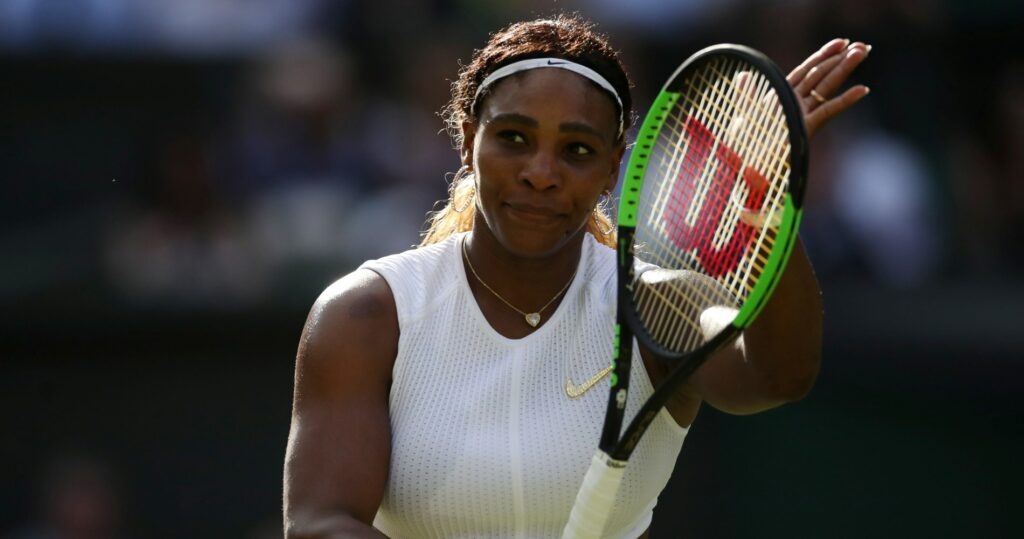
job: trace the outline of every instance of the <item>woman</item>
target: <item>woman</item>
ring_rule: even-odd
[[[463,162],[447,206],[435,215],[421,248],[368,263],[329,287],[313,306],[298,349],[293,415],[285,468],[285,526],[288,537],[558,537],[598,438],[605,407],[604,391],[587,391],[601,379],[611,351],[615,287],[611,227],[598,202],[615,187],[632,114],[628,79],[613,49],[585,22],[565,16],[513,25],[494,35],[462,71],[445,113]],[[819,290],[802,249],[798,247],[768,307],[738,343],[709,360],[677,395],[648,432],[632,458],[607,531],[613,538],[645,535],[657,497],[667,481],[686,432],[702,402],[732,413],[756,413],[800,398],[811,388],[818,370],[821,326]],[[828,100],[867,53],[866,45],[834,39],[788,77],[803,102],[809,133],[867,94],[861,85]],[[628,417],[667,373],[662,365],[646,357],[634,365],[635,383],[627,408]]]

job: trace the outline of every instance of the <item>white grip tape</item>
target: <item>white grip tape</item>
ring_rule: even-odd
[[[562,536],[563,539],[596,539],[600,538],[611,511],[620,484],[625,470],[626,462],[613,459],[599,449],[594,456],[583,481]]]

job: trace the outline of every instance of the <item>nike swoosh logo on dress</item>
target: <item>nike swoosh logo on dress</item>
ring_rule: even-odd
[[[568,397],[572,399],[576,399],[584,394],[611,372],[612,366],[610,365],[596,374],[585,382],[579,385],[575,385],[570,378],[567,378],[565,388],[565,392]]]

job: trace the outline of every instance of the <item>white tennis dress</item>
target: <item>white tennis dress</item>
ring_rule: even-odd
[[[579,386],[609,365],[612,356],[615,303],[615,252],[586,234],[578,273],[556,311],[545,313],[547,320],[536,332],[517,340],[499,335],[486,321],[469,288],[460,250],[463,233],[441,242],[363,264],[385,278],[395,296],[400,333],[389,403],[392,443],[389,479],[374,525],[392,538],[528,538],[559,537],[599,439],[607,401],[607,378],[577,399],[570,399],[565,390],[567,379]],[[671,475],[686,433],[664,409],[641,440],[629,463],[605,536],[635,538],[649,526],[657,499]],[[636,349],[626,421],[653,391]]]

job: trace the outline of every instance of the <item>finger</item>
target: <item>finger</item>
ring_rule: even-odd
[[[848,89],[840,95],[828,100],[812,111],[806,114],[805,119],[805,124],[809,137],[813,135],[820,127],[824,125],[827,121],[851,107],[871,92],[869,87],[862,85],[858,85]]]
[[[821,63],[811,68],[803,79],[794,88],[798,96],[804,96],[817,87],[820,81],[838,65],[844,57],[840,55],[835,55],[825,60]]]
[[[744,224],[757,228],[762,228],[766,223],[769,227],[777,229],[781,224],[782,220],[782,216],[781,212],[769,212],[745,209],[740,212],[739,219]]]
[[[749,71],[737,71],[734,75],[733,79],[733,83],[734,87],[741,91],[745,89],[748,93],[753,90],[749,87],[752,75]]]
[[[748,71],[737,71],[733,77],[733,92],[732,101],[735,113],[731,119],[727,132],[730,141],[737,137],[743,131],[746,124],[746,117],[750,116],[754,103],[754,96],[755,90],[752,73]]]
[[[822,108],[825,109],[826,115],[830,118],[846,110],[862,99],[870,93],[870,88],[863,85],[857,85],[847,90],[840,95],[826,102]]]
[[[739,107],[744,108],[748,108],[753,99],[756,91],[752,72],[747,71],[739,71],[734,74],[733,80],[734,98],[735,102],[741,104]]]
[[[839,89],[850,75],[867,57],[870,47],[866,45],[861,44],[857,47],[850,47],[846,54],[840,57],[840,61],[829,70],[822,70],[822,78],[812,88],[822,95],[827,97]]]
[[[793,86],[801,82],[812,68],[830,57],[840,53],[849,45],[849,39],[833,39],[827,43],[798,66],[787,75],[787,81]]]

